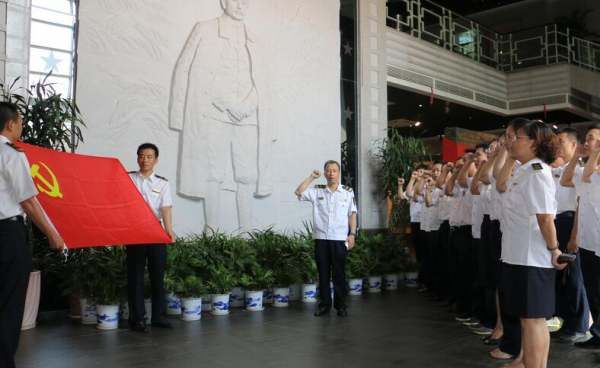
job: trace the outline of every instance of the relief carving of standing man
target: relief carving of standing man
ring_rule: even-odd
[[[178,193],[187,197],[204,199],[206,227],[219,228],[219,212],[235,213],[235,209],[224,208],[220,202],[222,191],[236,191],[236,198],[239,229],[251,229],[251,205],[253,196],[266,196],[272,193],[267,179],[268,159],[273,139],[262,121],[266,120],[263,113],[259,114],[259,96],[255,78],[255,43],[244,22],[249,0],[220,0],[225,14],[217,18],[197,23],[188,38],[174,68],[169,107],[169,120],[170,128],[181,131],[181,145],[178,172]]]

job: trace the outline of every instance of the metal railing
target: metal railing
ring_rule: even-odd
[[[389,5],[387,15],[387,26],[457,53],[476,61],[503,71],[510,71],[532,66],[568,63],[600,73],[600,44],[574,36],[568,28],[554,24],[506,34],[500,34],[429,0],[398,0],[393,3],[395,15],[391,15]]]

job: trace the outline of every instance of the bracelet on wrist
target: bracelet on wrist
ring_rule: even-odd
[[[556,246],[552,248],[548,248],[547,246],[547,250],[551,252],[552,252],[559,249],[559,248],[560,247]]]

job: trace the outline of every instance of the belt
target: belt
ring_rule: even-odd
[[[0,224],[8,224],[12,222],[17,222],[23,224],[24,222],[24,217],[19,215],[20,216],[15,216],[8,218],[0,220]]]
[[[574,217],[575,213],[575,211],[565,211],[558,214],[557,213],[557,217],[566,217],[571,218],[569,217]]]

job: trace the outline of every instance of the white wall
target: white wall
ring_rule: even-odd
[[[118,157],[129,170],[137,169],[135,150],[138,144],[147,141],[155,142],[161,150],[157,173],[168,178],[175,193],[180,144],[179,133],[169,128],[168,117],[170,87],[175,63],[195,23],[219,17],[222,12],[217,0],[96,0],[80,2],[80,12],[77,89],[77,100],[87,124],[80,153]],[[260,109],[269,111],[260,118],[271,126],[270,130],[276,139],[270,156],[273,190],[269,197],[252,199],[252,226],[259,227],[273,225],[278,229],[296,229],[302,227],[302,221],[311,218],[309,205],[297,203],[292,193],[296,186],[314,168],[320,168],[326,159],[340,159],[339,0],[250,0],[246,23],[255,40],[256,54],[252,60],[256,85],[260,87]],[[174,214],[175,230],[179,235],[202,231],[205,221],[202,199],[187,199],[175,194]],[[234,192],[223,192],[219,228],[230,231],[237,227]]]

